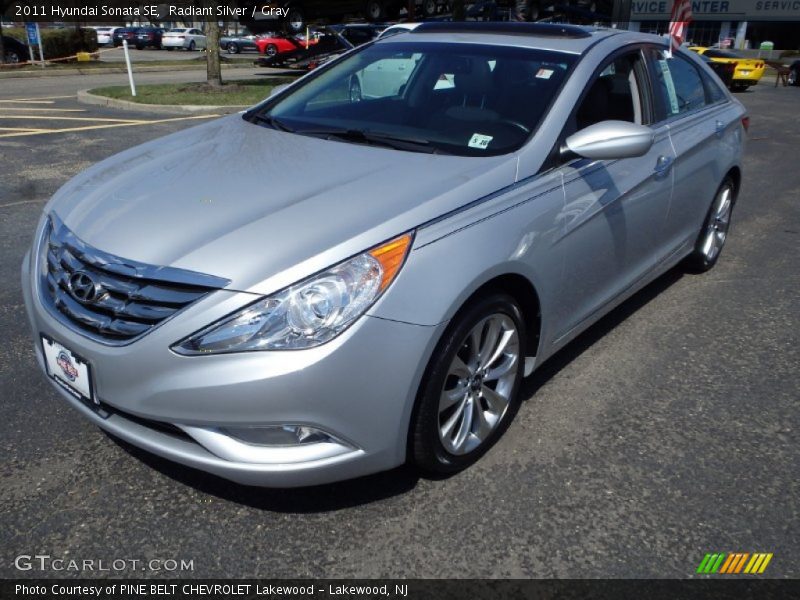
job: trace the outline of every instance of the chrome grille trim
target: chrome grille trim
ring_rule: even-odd
[[[226,287],[230,282],[223,278],[172,267],[162,267],[121,258],[94,248],[79,238],[53,213],[49,217],[41,237],[37,265],[39,281],[39,295],[43,304],[54,317],[71,329],[95,341],[108,345],[120,346],[132,343],[210,292]],[[89,303],[78,300],[70,291],[69,280],[78,271],[89,275],[99,291],[97,299]]]

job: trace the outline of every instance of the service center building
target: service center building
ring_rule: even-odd
[[[687,39],[696,45],[710,45],[720,43],[737,49],[758,48],[763,41],[772,41],[777,49],[800,49],[800,0],[694,0],[692,4],[693,20],[689,27]],[[673,4],[672,0],[631,0],[631,28],[637,28],[643,32],[666,33]]]

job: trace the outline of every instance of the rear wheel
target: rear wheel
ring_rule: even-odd
[[[419,467],[428,472],[442,474],[457,472],[478,460],[503,434],[519,407],[518,390],[522,375],[522,350],[525,346],[525,333],[521,311],[516,301],[506,294],[498,293],[480,298],[465,307],[451,323],[433,354],[421,385],[411,425],[409,443],[410,457]]]
[[[379,21],[385,19],[385,10],[383,2],[379,0],[371,0],[367,2],[365,10],[366,16],[369,21]]]
[[[796,69],[791,69],[787,77],[787,81],[788,85],[793,86],[799,85],[798,84],[798,70]]]
[[[195,51],[196,45],[194,40],[191,40],[188,49],[188,51],[192,52]]]
[[[290,8],[286,20],[286,26],[289,32],[293,34],[301,33],[305,28],[305,19],[301,10],[297,8]]]
[[[422,13],[423,17],[427,18],[435,16],[437,12],[437,4],[436,0],[423,0],[422,5]]]
[[[12,50],[7,50],[5,53],[5,62],[11,64],[17,64],[23,62],[21,57],[16,51]]]
[[[718,260],[726,240],[730,225],[732,212],[736,198],[736,188],[732,179],[728,176],[720,186],[716,194],[704,221],[701,231],[696,241],[693,252],[687,258],[685,263],[688,270],[692,272],[699,273],[707,271],[714,267]]]

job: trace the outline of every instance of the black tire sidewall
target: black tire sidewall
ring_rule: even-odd
[[[718,197],[722,189],[728,184],[732,190],[731,220],[736,203],[738,190],[732,178],[728,175],[718,187],[715,193],[702,224],[700,231],[697,237],[693,251],[687,258],[685,264],[688,271],[696,273],[703,273],[713,268],[718,261],[724,249],[724,245],[715,256],[713,260],[709,260],[703,253],[701,249],[702,243],[712,215]],[[730,231],[730,222],[728,228],[728,234]]]
[[[526,334],[521,309],[512,297],[503,293],[494,293],[479,298],[466,305],[451,322],[433,352],[420,386],[410,428],[409,443],[409,454],[411,459],[422,471],[433,474],[447,474],[457,472],[471,465],[487,452],[502,435],[511,423],[520,405],[519,391],[524,369]],[[520,362],[507,409],[500,423],[482,445],[466,455],[451,455],[442,445],[438,431],[438,411],[441,392],[452,360],[473,327],[482,319],[496,313],[505,314],[513,320],[518,330],[520,349]]]

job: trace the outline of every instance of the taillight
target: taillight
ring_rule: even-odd
[[[741,120],[742,125],[746,133],[747,132],[749,131],[750,120],[750,116],[743,116]]]

